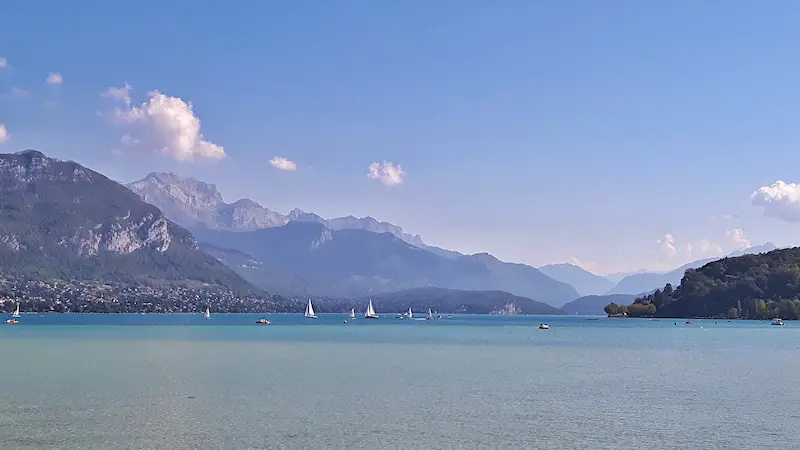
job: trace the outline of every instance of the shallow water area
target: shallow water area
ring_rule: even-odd
[[[207,321],[200,315],[23,315],[18,325],[0,326],[0,377],[4,384],[0,396],[0,446],[4,448],[546,448],[800,448],[793,431],[800,422],[799,394],[791,388],[800,363],[795,355],[800,345],[800,323],[788,322],[783,328],[756,321],[701,321],[690,326],[674,320],[619,319],[554,316],[457,316],[429,321],[398,320],[388,314],[377,320],[346,320],[346,315],[322,315],[316,320],[288,314],[259,315],[215,314]],[[261,316],[269,319],[273,325],[255,325]],[[538,330],[538,323],[550,323],[551,330]]]

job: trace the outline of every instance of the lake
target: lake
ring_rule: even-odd
[[[258,315],[218,314],[205,321],[201,315],[45,315],[23,314],[19,325],[0,325],[0,448],[158,448],[181,449],[214,448],[384,448],[388,449],[655,448],[799,448],[800,390],[793,388],[800,370],[800,323],[789,322],[783,327],[769,326],[769,322],[704,320],[691,326],[671,320],[587,318],[576,316],[457,316],[431,321],[396,320],[393,315],[342,324],[347,315],[321,315],[316,321],[289,314]],[[260,327],[253,322],[267,316],[274,324]],[[551,330],[538,330],[539,322],[549,322]]]

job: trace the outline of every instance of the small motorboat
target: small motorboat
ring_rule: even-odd
[[[784,324],[784,322],[779,318],[774,318],[771,323],[771,325],[778,326],[783,326]]]
[[[693,324],[693,322],[691,321],[686,321],[683,323],[688,324]]]
[[[18,324],[19,322],[19,321],[13,318],[9,319],[8,319],[4,322],[7,324]]]
[[[268,320],[264,318],[257,320],[255,324],[268,325],[272,323]]]
[[[550,328],[549,324],[544,323],[540,323],[538,326],[539,329],[548,329]]]

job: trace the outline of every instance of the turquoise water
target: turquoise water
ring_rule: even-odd
[[[800,448],[795,430],[800,424],[800,390],[794,388],[800,368],[800,323],[773,328],[768,322],[724,321],[687,325],[670,320],[614,319],[586,320],[582,317],[460,316],[433,321],[400,321],[391,316],[370,322],[361,318],[343,325],[344,315],[323,315],[316,321],[297,315],[268,315],[273,325],[254,325],[260,315],[217,315],[206,321],[199,315],[23,315],[18,325],[0,325],[0,448],[399,448],[587,448]],[[551,330],[537,330],[538,322],[550,322]]]

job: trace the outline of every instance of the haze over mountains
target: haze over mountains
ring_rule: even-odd
[[[615,283],[604,277],[592,273],[574,264],[563,263],[561,264],[552,264],[539,267],[540,271],[553,278],[571,285],[583,296],[597,294],[602,294],[614,287]]]
[[[247,199],[241,199],[230,204],[225,203],[214,185],[178,175],[151,173],[143,179],[129,184],[129,188],[164,211],[165,215],[190,229],[198,239],[213,246],[212,253],[228,260],[245,259],[253,262],[232,267],[256,285],[290,295],[358,296],[426,286],[468,290],[501,290],[557,306],[581,296],[571,285],[549,277],[531,266],[501,262],[489,254],[463,255],[457,252],[426,246],[419,236],[405,233],[401,227],[371,218],[344,217],[326,220],[315,214],[296,210],[284,216]],[[239,256],[221,254],[233,250]]]
[[[357,218],[351,216],[328,219],[297,209],[283,215],[246,198],[226,204],[215,185],[170,173],[150,173],[145,178],[126,185],[144,200],[158,206],[166,216],[189,229],[204,243],[204,249],[229,265],[246,279],[263,288],[288,295],[358,296],[429,286],[469,290],[501,290],[559,307],[580,297],[620,294],[635,295],[651,291],[668,283],[678,284],[686,269],[699,267],[715,258],[696,261],[665,273],[642,272],[620,277],[618,283],[571,264],[550,264],[537,269],[530,266],[503,262],[486,253],[467,255],[426,245],[420,236],[407,233],[400,226],[369,217]],[[735,253],[740,254],[769,251],[775,246],[769,243]]]
[[[152,174],[127,186],[136,193],[77,163],[57,160],[31,150],[19,153],[0,155],[0,269],[13,276],[136,283],[173,283],[217,287],[244,293],[267,292],[287,295],[350,298],[373,296],[423,306],[406,295],[423,292],[448,299],[446,303],[476,311],[504,311],[500,297],[518,305],[508,311],[545,312],[544,303],[574,313],[598,313],[611,297],[642,294],[671,283],[677,287],[686,269],[699,267],[715,258],[696,261],[665,273],[641,273],[625,276],[618,284],[571,264],[552,264],[537,269],[528,265],[503,262],[487,253],[469,255],[425,245],[420,236],[407,233],[399,226],[373,219],[348,217],[329,219],[297,210],[285,216],[246,199],[226,204],[214,185],[172,174]],[[776,248],[768,243],[731,253],[729,257],[767,252]]]

